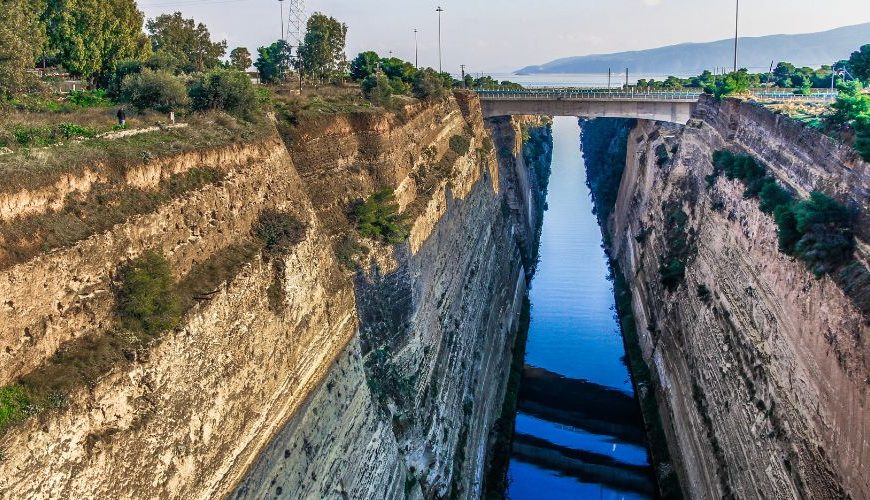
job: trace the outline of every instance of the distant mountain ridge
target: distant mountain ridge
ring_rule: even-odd
[[[707,43],[687,43],[645,50],[571,57],[559,59],[542,65],[525,67],[515,73],[519,74],[572,73],[602,73],[611,69],[618,73],[626,68],[636,74],[697,74],[706,69],[733,66],[733,38]],[[845,59],[861,45],[870,43],[870,22],[817,33],[788,35],[776,35],[740,38],[740,66],[759,72],[766,70],[772,62],[788,61],[799,66],[818,66]]]

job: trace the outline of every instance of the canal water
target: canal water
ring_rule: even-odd
[[[553,127],[554,152],[548,197],[549,210],[545,214],[541,239],[540,260],[530,293],[532,309],[525,368],[516,422],[516,432],[510,466],[508,497],[514,500],[533,499],[632,499],[652,497],[654,489],[641,419],[624,357],[625,352],[614,311],[614,298],[600,229],[593,211],[580,144],[580,129],[577,118],[556,118]]]

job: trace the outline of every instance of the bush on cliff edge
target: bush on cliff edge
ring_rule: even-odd
[[[852,229],[852,218],[848,208],[836,200],[820,192],[813,192],[807,200],[797,201],[791,193],[782,187],[767,173],[767,167],[745,154],[736,154],[724,149],[713,153],[714,174],[707,181],[714,181],[717,176],[723,173],[730,179],[739,179],[746,185],[745,198],[759,198],[759,208],[766,213],[773,215],[777,225],[780,250],[787,254],[796,256],[805,261],[817,276],[830,273],[851,261],[855,245]]]

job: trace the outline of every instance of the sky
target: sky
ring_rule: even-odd
[[[442,6],[442,58],[444,70],[459,73],[459,64],[465,64],[470,73],[507,73],[528,65],[540,64],[562,57],[651,48],[679,43],[712,41],[734,36],[734,2],[730,0],[313,0],[307,0],[307,13],[322,12],[345,22],[349,26],[347,54],[350,59],[365,49],[414,61],[414,28],[418,29],[420,65],[438,67],[438,20],[435,7]],[[258,46],[267,45],[280,37],[281,28],[279,0],[138,0],[139,7],[149,19],[163,13],[178,11],[207,25],[215,39],[226,39],[230,49],[244,45],[254,54]],[[741,0],[741,36],[816,32],[870,21],[870,0]]]

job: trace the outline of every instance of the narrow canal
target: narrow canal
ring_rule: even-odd
[[[526,359],[510,466],[508,496],[512,499],[624,499],[651,498],[654,490],[639,409],[635,401],[618,324],[614,316],[614,298],[600,231],[593,209],[580,148],[580,128],[576,118],[556,118],[553,127],[554,152],[548,199],[541,240],[540,261],[530,294],[532,309]]]

